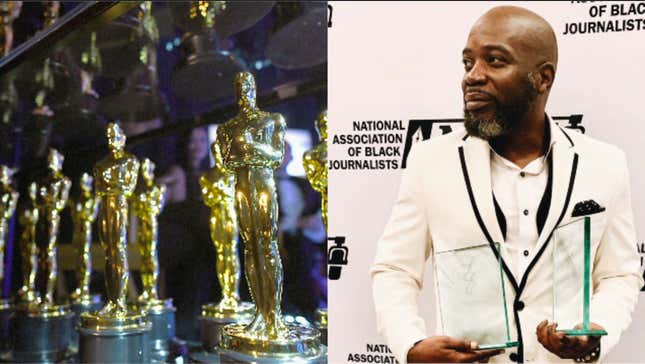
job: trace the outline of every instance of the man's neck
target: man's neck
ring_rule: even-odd
[[[547,147],[550,142],[549,130],[546,123],[548,123],[543,110],[538,111],[540,112],[529,113],[517,124],[512,132],[507,135],[490,140],[491,147],[500,155],[517,165],[518,167],[523,168],[532,161],[545,154]]]

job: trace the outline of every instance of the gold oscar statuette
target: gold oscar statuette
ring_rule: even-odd
[[[8,231],[9,222],[15,211],[17,202],[19,195],[14,189],[11,184],[13,171],[5,165],[0,165],[0,282],[2,282],[4,278],[4,255],[5,247]]]
[[[92,240],[92,225],[98,213],[99,201],[93,194],[93,177],[87,173],[83,173],[80,179],[80,195],[76,198],[70,200],[71,214],[73,226],[73,236],[72,240],[75,256],[78,260],[77,271],[78,286],[72,295],[72,302],[89,305],[92,301],[92,297],[90,293],[90,281],[92,269],[91,255],[90,251]]]
[[[39,208],[37,204],[37,198],[38,188],[37,183],[33,182],[29,186],[28,194],[29,198],[25,206],[19,216],[19,222],[23,229],[19,239],[20,244],[19,246],[22,263],[22,275],[21,279],[22,285],[18,292],[19,301],[28,304],[33,303],[36,299],[36,285],[35,287],[38,261],[38,248],[36,242],[36,228],[39,216]]]
[[[222,335],[222,347],[227,351],[253,357],[264,356],[286,360],[299,356],[309,357],[320,354],[320,332],[315,329],[284,322],[281,312],[281,301],[283,281],[283,269],[278,249],[277,236],[278,204],[273,170],[279,167],[283,159],[286,122],[280,114],[261,111],[256,104],[256,87],[253,75],[248,72],[239,72],[234,79],[239,109],[238,115],[217,128],[217,139],[226,168],[235,174],[236,181],[235,204],[240,232],[244,242],[245,273],[251,295],[256,306],[255,316],[249,324],[232,324],[224,327]]]
[[[138,223],[137,228],[136,243],[141,256],[141,274],[143,285],[143,291],[138,299],[139,303],[143,304],[150,307],[162,305],[157,292],[157,284],[159,272],[157,248],[158,240],[158,224],[157,219],[163,208],[164,204],[165,185],[160,185],[154,182],[154,174],[155,164],[150,160],[146,158],[141,162],[141,183],[137,187],[133,198],[132,207]]]
[[[139,168],[139,162],[135,157],[124,150],[126,138],[124,133],[117,123],[110,123],[107,127],[107,136],[109,152],[107,156],[96,164],[94,168],[94,178],[96,193],[99,200],[98,225],[98,235],[100,243],[105,252],[106,303],[102,309],[97,312],[86,312],[81,315],[81,327],[97,330],[138,330],[150,325],[139,311],[130,311],[126,304],[126,293],[129,271],[127,256],[126,235],[128,219],[128,203],[135,189]]]
[[[321,210],[324,225],[326,232],[328,227],[327,210],[327,178],[328,174],[327,161],[327,110],[320,113],[316,121],[316,129],[320,137],[320,143],[304,154],[303,159],[303,163],[307,177],[313,189],[320,193],[322,198],[321,205]]]
[[[41,270],[45,280],[44,291],[37,299],[39,303],[48,306],[54,305],[54,290],[58,273],[57,254],[58,236],[60,221],[60,213],[66,206],[71,185],[71,180],[62,174],[62,167],[64,159],[63,155],[55,149],[50,148],[48,156],[48,166],[49,172],[39,183],[38,199],[39,215],[39,223],[46,233],[44,241],[38,244],[39,256],[39,270]]]
[[[237,247],[239,234],[237,216],[235,209],[235,176],[225,167],[218,144],[214,142],[211,146],[211,151],[215,162],[214,167],[202,175],[199,181],[205,204],[210,208],[211,213],[209,221],[210,225],[211,239],[214,243],[217,255],[216,266],[217,277],[222,291],[222,299],[217,305],[209,304],[202,307],[203,315],[213,317],[234,319],[237,317],[248,316],[254,308],[252,304],[245,302],[241,302],[239,294],[239,282],[241,273]]]

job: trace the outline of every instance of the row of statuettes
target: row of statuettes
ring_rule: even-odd
[[[54,288],[58,272],[56,252],[60,212],[69,204],[74,228],[73,244],[81,257],[78,271],[79,285],[69,298],[79,319],[80,345],[79,349],[81,361],[142,361],[141,352],[115,357],[112,349],[123,352],[124,347],[152,346],[140,340],[161,341],[166,345],[152,345],[167,354],[169,342],[174,336],[174,310],[168,301],[160,300],[157,293],[157,218],[162,210],[165,187],[154,181],[154,163],[147,158],[141,162],[124,150],[126,138],[118,124],[112,123],[107,126],[108,155],[94,166],[94,177],[84,172],[80,181],[80,196],[67,201],[71,183],[62,173],[63,156],[54,149],[49,149],[47,177],[29,186],[29,201],[19,219],[22,226],[20,244],[23,266],[22,285],[15,300],[16,311],[32,318],[40,318],[42,322],[14,319],[13,350],[18,353],[38,349],[20,342],[21,330],[36,330],[53,317],[69,317],[69,305],[57,305],[54,301]],[[280,114],[260,111],[255,102],[255,80],[249,72],[240,72],[235,79],[239,110],[237,116],[220,126],[211,149],[216,164],[199,179],[204,201],[211,209],[210,228],[218,256],[217,274],[223,297],[219,303],[204,306],[203,316],[213,320],[201,334],[206,350],[224,350],[253,357],[283,355],[317,359],[326,355],[318,329],[284,321],[280,308],[283,274],[277,246],[277,228],[278,208],[273,170],[282,164],[286,123]],[[326,110],[316,120],[321,143],[306,153],[304,159],[307,176],[313,188],[322,194],[323,221],[327,226]],[[137,219],[136,242],[142,257],[141,271],[143,290],[136,305],[126,305],[126,290],[129,273],[127,263],[126,234],[129,210]],[[98,238],[105,251],[106,302],[100,310],[89,291],[91,225],[98,218]],[[11,186],[11,169],[0,165],[0,239],[3,252],[8,223],[15,210],[18,194]],[[254,304],[241,301],[238,292],[240,272],[237,244],[238,234],[245,240],[245,274]],[[137,335],[151,330],[151,340],[145,335]],[[41,227],[47,234],[35,234]]]

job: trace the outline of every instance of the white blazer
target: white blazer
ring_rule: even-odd
[[[592,224],[591,235],[592,285],[590,319],[605,328],[608,334],[601,339],[601,361],[618,341],[621,334],[629,325],[643,280],[640,274],[637,244],[634,228],[627,165],[624,153],[616,147],[592,139],[575,131],[566,132],[549,119],[553,139],[551,171],[551,198],[547,216],[524,276],[513,277],[513,260],[504,259],[509,254],[497,218],[492,195],[489,146],[485,140],[469,136],[462,130],[416,144],[409,156],[403,173],[398,197],[377,248],[375,262],[372,268],[373,293],[378,329],[399,361],[406,364],[407,351],[418,341],[430,336],[442,334],[441,315],[436,312],[438,332],[427,332],[425,321],[418,314],[417,297],[423,285],[424,269],[434,269],[431,258],[437,252],[471,246],[474,242],[487,243],[500,242],[506,282],[506,295],[513,336],[519,339],[521,345],[492,358],[491,362],[525,361],[556,362],[564,361],[548,351],[537,341],[536,327],[543,319],[552,319],[553,296],[552,285],[553,271],[551,262],[553,229],[571,221],[573,208],[579,201],[594,200],[606,210],[590,215]]]

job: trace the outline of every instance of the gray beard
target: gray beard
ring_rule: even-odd
[[[481,119],[475,118],[473,114],[466,110],[464,110],[464,125],[469,135],[486,140],[490,140],[510,133],[513,129],[508,120],[501,115],[496,111],[494,116],[489,119]]]

